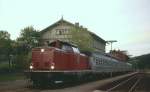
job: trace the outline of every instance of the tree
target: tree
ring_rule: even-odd
[[[150,60],[149,62],[150,58],[150,54],[146,54],[144,55],[143,55],[132,58],[133,59],[131,63],[132,63],[133,66],[139,69],[150,69]]]
[[[81,51],[93,51],[93,47],[92,49],[91,46],[90,46],[92,42],[92,38],[93,39],[90,34],[87,30],[87,29],[75,27],[71,29],[71,41],[76,44],[77,44]]]
[[[34,47],[38,46],[39,41],[40,37],[40,33],[39,31],[34,29],[32,26],[28,26],[21,30],[20,36],[18,37],[16,42],[15,45],[15,51],[16,53],[14,59],[15,67],[18,69],[23,69],[27,68],[28,64],[29,65],[31,57],[31,49]]]
[[[23,29],[21,31],[20,37],[17,38],[17,41],[19,45],[22,49],[25,49],[23,50],[21,51],[27,51],[27,52],[32,48],[37,46],[39,42],[40,36],[40,34],[38,30],[36,30],[31,26],[27,27],[26,27]]]
[[[10,60],[10,56],[12,52],[12,40],[10,38],[10,34],[6,31],[1,30],[0,33],[0,62],[2,62],[8,65],[7,68],[8,69],[10,69],[10,64],[11,66],[10,62],[11,64]]]
[[[0,33],[0,55],[4,55],[8,56],[10,53],[11,45],[10,34],[6,31],[1,30]]]
[[[10,38],[10,34],[6,31],[0,30],[0,39],[2,39],[9,40]]]

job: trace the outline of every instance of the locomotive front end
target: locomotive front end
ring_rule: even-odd
[[[29,68],[32,70],[54,70],[55,69],[55,65],[53,61],[53,58],[54,48],[44,48],[40,47],[42,48],[36,48],[32,49],[32,61]]]
[[[68,81],[78,78],[77,76],[80,75],[81,77],[81,73],[84,71],[86,71],[89,69],[89,65],[88,58],[86,55],[80,53],[77,47],[71,44],[64,42],[59,41],[55,41],[51,43],[50,46],[42,47],[33,48],[32,51],[32,61],[29,67],[30,71],[29,69],[29,73],[28,71],[29,77],[33,83],[33,84],[38,85],[44,85],[44,84],[48,85],[55,82],[56,81]],[[85,74],[84,72],[83,74]]]

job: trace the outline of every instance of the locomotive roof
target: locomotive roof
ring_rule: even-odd
[[[52,44],[58,42],[62,44],[68,45],[73,47],[77,47],[77,45],[76,45],[68,42],[57,40],[54,41],[49,44]]]

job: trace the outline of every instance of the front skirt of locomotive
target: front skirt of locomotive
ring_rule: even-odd
[[[52,85],[57,83],[55,82],[66,82],[75,81],[80,77],[81,73],[82,72],[76,71],[77,72],[73,71],[47,71],[41,70],[43,71],[39,70],[34,71],[36,70],[31,70],[29,71],[25,71],[25,74],[27,77],[28,78],[32,81],[33,85],[39,86]]]

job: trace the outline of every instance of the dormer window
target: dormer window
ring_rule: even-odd
[[[56,35],[62,35],[62,33],[60,29],[56,29]]]
[[[59,35],[62,35],[62,31],[60,29],[59,31]]]
[[[56,29],[56,35],[61,35],[68,34],[68,29]]]

